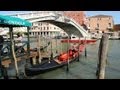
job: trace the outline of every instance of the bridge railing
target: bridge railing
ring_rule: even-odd
[[[49,13],[34,13],[22,14],[12,15],[15,17],[24,18],[22,19],[27,19],[34,18],[47,16],[54,15],[55,17],[56,14],[52,12],[47,12]]]

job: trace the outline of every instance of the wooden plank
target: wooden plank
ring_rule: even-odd
[[[32,52],[30,55],[30,57],[27,57],[27,54],[26,56],[18,57],[17,60],[18,62],[22,60],[23,60],[24,57],[24,61],[25,60],[31,57],[36,57],[38,55],[37,52]],[[13,61],[9,58],[10,59],[4,59],[4,61],[2,61],[2,65],[6,66],[4,67],[9,67],[9,64],[13,63],[10,61]]]

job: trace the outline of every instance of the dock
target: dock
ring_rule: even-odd
[[[27,54],[23,54],[18,56],[17,59],[18,62],[22,60],[26,60],[32,57],[33,58],[37,56],[38,55],[37,52],[31,52],[29,58]],[[9,57],[4,57],[2,63],[2,65],[6,66],[4,67],[9,67],[10,64],[15,62]]]

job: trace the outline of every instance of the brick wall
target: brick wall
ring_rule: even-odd
[[[85,13],[84,11],[64,11],[64,15],[75,20],[75,21],[81,25],[87,23],[85,22],[86,18]]]

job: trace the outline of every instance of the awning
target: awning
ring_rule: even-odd
[[[28,27],[32,26],[32,22],[31,24],[29,21],[18,18],[10,16],[0,15],[0,27],[3,27],[1,26],[6,27],[10,26],[21,27]]]

